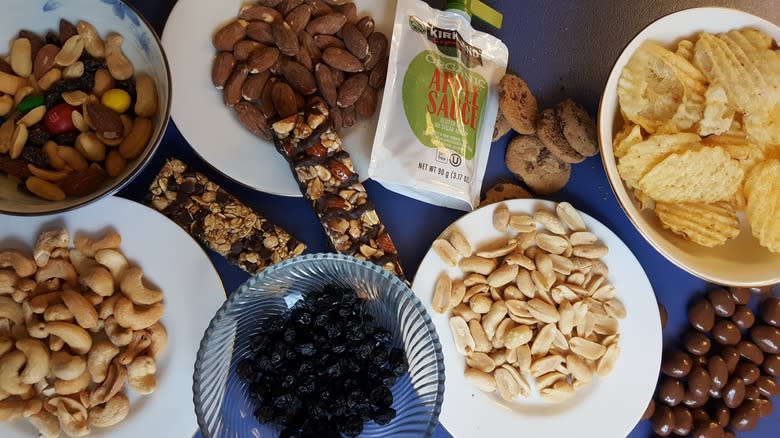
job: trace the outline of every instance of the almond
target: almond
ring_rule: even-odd
[[[275,8],[281,4],[283,0],[256,0],[257,4],[269,7]]]
[[[233,50],[233,54],[237,61],[246,61],[252,53],[254,51],[261,48],[265,47],[264,45],[254,40],[250,39],[243,39],[234,45]]]
[[[342,27],[341,34],[346,48],[359,59],[364,59],[368,54],[369,46],[366,37],[352,24],[347,23]]]
[[[363,35],[367,37],[375,31],[375,22],[373,18],[369,16],[365,16],[357,22],[356,27],[360,30]]]
[[[328,105],[331,107],[337,106],[338,90],[339,85],[336,77],[334,74],[332,69],[323,63],[320,63],[315,66],[315,75],[320,92]]]
[[[283,0],[275,7],[281,14],[285,16],[291,12],[295,8],[304,3],[304,0]]]
[[[275,109],[279,116],[282,118],[295,114],[297,111],[297,105],[295,91],[287,83],[279,81],[274,85],[271,96]]]
[[[342,117],[342,126],[347,128],[353,126],[356,121],[356,112],[354,106],[350,106],[341,109]]]
[[[339,12],[345,15],[347,19],[347,23],[354,24],[358,23],[359,18],[357,14],[357,9],[355,4],[351,2],[346,2],[339,8]]]
[[[249,67],[243,63],[239,63],[234,69],[224,86],[223,95],[224,104],[229,107],[232,107],[240,101],[242,97],[242,90],[243,84],[249,73]]]
[[[266,71],[278,61],[280,53],[276,47],[264,47],[258,50],[257,50],[251,54],[247,62],[249,68],[251,73],[260,73]]]
[[[242,85],[242,98],[250,102],[252,101],[259,100],[262,96],[263,89],[264,89],[267,82],[271,75],[269,71],[266,71],[261,73],[249,75]]]
[[[330,7],[329,3],[322,0],[305,0],[312,8],[312,17],[318,17],[334,13],[334,9]]]
[[[346,79],[339,89],[338,93],[337,102],[338,106],[345,108],[353,105],[363,93],[368,84],[368,75],[364,73],[353,75]]]
[[[230,76],[236,64],[236,60],[231,52],[219,52],[215,58],[212,67],[212,82],[217,89],[222,89]]]
[[[321,61],[322,55],[320,48],[316,44],[312,36],[306,31],[299,32],[299,42],[301,46],[301,50],[307,51],[311,59],[313,65],[315,65]]]
[[[31,58],[34,59],[38,51],[47,43],[44,39],[36,33],[28,30],[19,30],[18,38],[25,38],[29,41],[31,48]]]
[[[384,56],[371,71],[369,79],[369,85],[375,88],[380,88],[384,86],[386,78],[388,65],[388,58]]]
[[[323,55],[323,61],[333,68],[346,72],[358,72],[363,71],[363,65],[361,61],[345,49],[331,47],[324,50]]]
[[[90,127],[100,136],[110,140],[117,139],[123,136],[124,132],[124,126],[119,114],[96,100],[90,101],[84,104],[84,112],[85,120]]]
[[[260,110],[269,120],[273,119],[277,114],[275,106],[274,107],[272,96],[275,85],[278,81],[277,78],[272,76],[266,83],[261,96]]]
[[[271,30],[274,42],[282,54],[294,57],[298,53],[299,49],[297,34],[290,26],[290,25],[283,21],[271,23]]]
[[[364,66],[366,70],[373,70],[380,60],[387,56],[388,44],[388,39],[382,32],[374,32],[367,37],[368,53],[364,60]]]
[[[247,32],[247,22],[240,20],[234,20],[219,29],[215,34],[213,43],[216,49],[220,51],[227,51],[232,50],[234,45],[245,37]]]
[[[374,114],[378,105],[378,95],[377,90],[370,86],[366,86],[362,94],[355,103],[355,107],[357,115],[362,118],[369,118]]]
[[[8,74],[13,74],[13,70],[9,64],[4,59],[0,58],[0,72]]]
[[[340,39],[334,36],[330,35],[314,35],[313,38],[315,45],[322,51],[330,47],[335,47],[339,48],[344,49],[346,48],[344,42]]]
[[[99,188],[108,177],[105,171],[97,165],[93,165],[84,170],[75,170],[69,173],[64,179],[60,180],[57,184],[64,193],[69,196],[83,196],[93,192]]]
[[[282,63],[281,68],[281,73],[290,85],[299,93],[303,95],[309,95],[317,91],[317,86],[315,79],[310,70],[307,69],[302,65],[294,61],[289,61],[289,60]]]
[[[78,34],[77,28],[74,24],[64,19],[60,19],[58,31],[59,31],[59,38],[60,42],[64,42],[74,35]]]
[[[271,7],[260,5],[246,5],[239,11],[239,18],[248,21],[262,21],[268,23],[282,20],[282,14],[275,9]]]
[[[295,58],[296,61],[302,65],[309,71],[312,72],[315,64],[313,60],[309,51],[304,45],[305,38],[304,35],[308,35],[305,31],[298,34],[299,39],[300,49],[298,53]]]
[[[46,44],[38,50],[33,63],[33,73],[36,79],[40,79],[41,77],[55,66],[55,59],[60,49],[56,46],[52,44]]]
[[[332,13],[315,18],[310,21],[305,29],[312,35],[322,34],[331,35],[336,33],[343,27],[346,22],[346,16],[340,13]]]
[[[284,19],[296,33],[303,31],[306,27],[311,19],[312,13],[311,7],[307,4],[301,4],[286,15]]]
[[[271,134],[267,119],[265,117],[260,109],[254,104],[247,102],[240,102],[235,105],[234,109],[241,124],[256,136],[267,140],[271,140]]]
[[[246,30],[246,36],[262,44],[274,44],[274,41],[272,33],[270,24],[262,21],[255,21],[248,24]]]

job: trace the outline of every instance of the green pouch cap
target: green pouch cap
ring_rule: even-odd
[[[449,0],[445,9],[453,9],[462,10],[469,14],[477,17],[497,29],[502,28],[502,14],[479,0]]]

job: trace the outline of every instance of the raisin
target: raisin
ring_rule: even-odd
[[[39,125],[41,124],[36,124],[28,130],[28,137],[27,144],[32,146],[41,147],[49,140],[50,136],[48,132],[44,128]]]
[[[73,131],[55,136],[52,140],[59,145],[63,145],[72,146],[75,144],[76,137],[81,133],[77,131]]]
[[[48,44],[52,44],[58,47],[62,47],[62,42],[58,34],[52,31],[50,31],[46,33],[45,38],[45,43]]]
[[[21,154],[21,158],[34,165],[40,168],[45,168],[49,167],[49,160],[48,155],[39,147],[29,145],[24,147]]]

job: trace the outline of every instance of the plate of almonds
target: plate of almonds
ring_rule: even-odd
[[[366,178],[382,94],[395,1],[271,0],[242,1],[180,0],[174,7],[166,24],[162,40],[171,65],[175,98],[171,112],[176,126],[199,155],[221,172],[241,183],[264,192],[286,196],[302,196],[283,156],[275,150],[270,134],[270,126],[274,121],[301,110],[307,101],[318,96],[330,105],[334,125],[338,127],[358,174]]]
[[[641,417],[654,392],[661,359],[662,343],[660,319],[653,290],[643,269],[628,248],[609,228],[565,202],[560,203],[531,199],[516,199],[488,205],[463,216],[444,230],[423,259],[411,288],[432,309],[431,315],[442,342],[447,382],[440,422],[455,436],[497,435],[515,424],[530,436],[580,436],[582,430],[599,430],[601,436],[626,436]]]

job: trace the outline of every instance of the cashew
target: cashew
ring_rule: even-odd
[[[14,271],[5,269],[1,269],[0,272],[0,294],[12,294],[16,289],[17,284],[20,278]]]
[[[71,349],[75,354],[86,354],[90,349],[92,345],[92,339],[88,332],[84,329],[75,324],[64,322],[50,322],[46,324],[46,329],[49,334],[60,337]]]
[[[120,294],[116,294],[103,300],[103,301],[99,306],[99,312],[98,314],[100,319],[105,320],[112,316],[114,313],[115,304],[121,296]]]
[[[52,252],[57,248],[66,248],[68,245],[70,240],[70,236],[68,232],[64,227],[56,230],[47,231],[40,234],[37,240],[34,248],[33,255],[35,262],[39,267],[44,267],[48,262]]]
[[[120,347],[128,345],[132,339],[132,330],[120,326],[113,315],[105,319],[105,331],[108,338],[114,345]]]
[[[45,323],[39,320],[37,316],[33,311],[29,302],[26,301],[22,303],[22,309],[26,328],[29,336],[38,339],[44,339],[49,336],[45,329]]]
[[[41,283],[52,278],[59,278],[70,284],[76,284],[77,275],[73,265],[69,261],[62,259],[50,259],[46,265],[38,270],[35,277],[37,282]]]
[[[77,235],[74,240],[74,246],[80,253],[87,257],[94,257],[97,252],[103,249],[118,249],[121,243],[121,236],[114,230],[108,232],[102,239],[95,240],[83,235]]]
[[[136,116],[141,117],[151,117],[157,112],[158,98],[154,80],[148,74],[141,74],[136,77],[136,103],[134,109]]]
[[[29,304],[33,312],[38,314],[42,314],[48,307],[62,302],[61,291],[56,291],[54,292],[49,292],[34,296],[29,302]]]
[[[133,338],[124,351],[121,352],[117,358],[117,362],[122,365],[128,365],[145,350],[149,348],[151,344],[151,337],[148,331],[142,330],[133,332]]]
[[[137,267],[131,267],[126,270],[124,275],[121,280],[120,285],[120,289],[133,303],[143,305],[149,305],[159,303],[163,298],[163,293],[157,290],[149,289],[144,286],[142,278],[143,274],[142,270]]]
[[[0,296],[0,319],[6,318],[12,322],[17,325],[23,324],[24,320],[24,316],[22,306],[18,303],[14,301],[11,297],[5,296]]]
[[[7,353],[13,349],[14,345],[13,339],[7,336],[2,335],[1,337],[0,335],[0,357]]]
[[[47,404],[56,409],[56,416],[58,417],[62,430],[68,435],[72,437],[78,437],[86,435],[90,433],[89,426],[87,420],[88,418],[87,409],[78,401],[68,397],[60,396],[62,397],[54,397],[48,400]]]
[[[12,294],[12,299],[18,303],[24,303],[30,295],[36,288],[38,286],[34,279],[26,278],[20,278],[17,283],[14,291]]]
[[[121,46],[123,42],[123,36],[113,33],[106,38],[105,47],[105,57],[107,66],[112,77],[117,80],[126,80],[133,76],[134,70],[132,65],[122,52],[121,50]]]
[[[102,143],[95,133],[91,132],[83,132],[77,136],[74,145],[75,149],[85,157],[91,161],[95,162],[104,161],[106,154],[106,145]]]
[[[150,306],[136,306],[127,298],[121,296],[115,305],[114,314],[116,321],[120,326],[134,330],[141,330],[149,327],[161,319],[164,309],[163,304],[157,303]]]
[[[44,321],[48,322],[57,321],[64,321],[68,322],[73,321],[74,315],[68,307],[63,304],[55,304],[45,309],[43,315]]]
[[[83,273],[81,273],[80,282],[94,292],[102,296],[109,296],[114,294],[114,280],[110,272],[104,267],[96,263],[95,265],[85,269]]]
[[[27,361],[25,354],[17,349],[4,355],[0,359],[0,389],[12,395],[23,395],[32,387],[22,381],[21,372]]]
[[[49,335],[49,349],[53,352],[60,352],[65,345],[65,341],[61,338],[57,336],[53,335]]]
[[[56,416],[42,409],[41,411],[27,418],[30,423],[39,431],[38,438],[57,438],[61,431],[58,420]]]
[[[42,402],[38,399],[34,399],[30,400],[22,400],[0,401],[0,421],[8,421],[32,416],[40,412],[42,408]]]
[[[84,372],[79,376],[71,380],[58,380],[54,382],[55,393],[59,395],[69,395],[76,394],[87,388],[91,381],[90,373]]]
[[[120,422],[126,418],[129,412],[130,405],[127,397],[124,392],[119,392],[107,402],[101,405],[90,408],[88,412],[89,416],[89,421],[92,426],[99,427],[110,427]]]
[[[163,325],[159,322],[146,329],[150,334],[151,342],[146,354],[156,359],[161,355],[168,343],[168,336],[167,331]]]
[[[32,385],[44,379],[49,372],[50,362],[49,352],[43,342],[37,339],[31,338],[25,338],[16,341],[16,347],[19,351],[23,352],[26,357],[27,364],[21,375],[22,382],[26,384]]]
[[[86,300],[94,307],[98,306],[99,305],[104,301],[104,297],[95,293],[91,291],[86,291],[83,295]]]
[[[107,268],[111,273],[116,282],[119,282],[128,266],[127,258],[120,252],[113,249],[103,249],[96,252],[95,256],[95,260],[100,264]]]
[[[87,368],[87,362],[82,356],[72,355],[63,351],[51,353],[50,362],[51,373],[57,378],[63,380],[71,380],[76,378],[83,374]]]
[[[92,56],[96,58],[105,58],[105,47],[104,43],[98,34],[97,31],[93,25],[85,21],[79,21],[76,26],[78,34],[81,36],[84,43],[84,49]]]
[[[62,299],[67,308],[71,311],[77,322],[82,328],[89,329],[96,327],[98,320],[98,315],[94,306],[81,294],[72,290],[64,290],[62,293]]]
[[[120,350],[119,348],[108,341],[100,341],[95,343],[88,356],[87,363],[87,369],[92,379],[96,383],[102,383],[106,378],[109,366],[114,358],[119,354]]]
[[[26,256],[21,251],[10,249],[0,252],[0,268],[5,268],[12,267],[18,276],[22,277],[26,277],[30,276],[36,272],[37,267],[34,261]]]
[[[150,356],[139,356],[132,361],[127,367],[128,383],[130,387],[140,394],[151,394],[157,389],[156,372],[156,363]]]
[[[127,160],[133,160],[140,156],[145,149],[152,135],[153,124],[150,118],[136,117],[133,122],[133,126],[128,134],[119,145],[119,151],[121,156]]]
[[[126,380],[128,376],[128,371],[126,367],[120,365],[115,362],[112,362],[108,370],[106,378],[102,384],[96,388],[94,390],[90,395],[90,402],[89,406],[96,406],[105,403],[112,398],[123,389]]]

